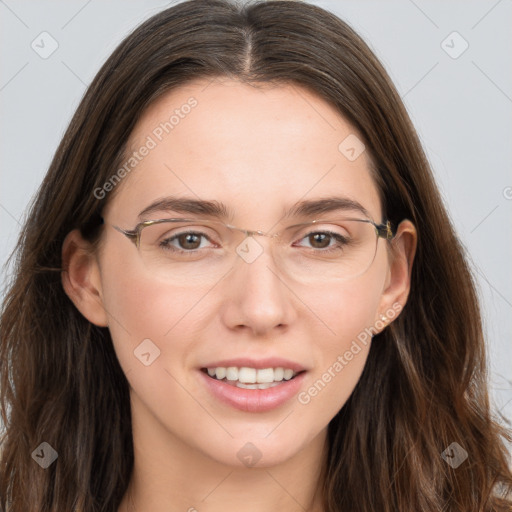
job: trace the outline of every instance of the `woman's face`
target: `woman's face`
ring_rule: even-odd
[[[234,215],[227,220],[233,225],[253,230],[276,231],[286,211],[298,202],[337,197],[359,202],[378,224],[382,219],[380,198],[369,171],[369,159],[355,131],[325,102],[298,86],[254,88],[237,82],[198,81],[165,94],[146,111],[130,137],[130,155],[136,154],[104,210],[105,228],[97,260],[98,294],[119,360],[131,387],[134,429],[157,424],[161,434],[219,462],[239,466],[251,460],[258,465],[272,465],[290,459],[324,437],[328,423],[344,405],[359,379],[370,348],[370,333],[382,330],[381,316],[397,314],[407,284],[394,284],[392,267],[385,240],[379,239],[375,260],[363,275],[339,282],[324,278],[295,279],[274,263],[271,238],[255,237],[263,251],[251,262],[239,257],[227,273],[212,281],[208,275],[188,280],[177,274],[175,280],[147,265],[136,245],[111,225],[130,230],[143,220],[179,217],[202,216],[158,208],[140,217],[139,213],[156,201],[171,197],[222,202]],[[228,384],[220,383],[205,374],[204,369],[219,366],[288,367],[305,370],[296,383],[284,381],[268,390],[229,389],[225,400],[219,396]],[[331,211],[327,217],[348,216],[363,218],[361,212],[352,209]],[[289,218],[287,223],[316,219],[319,215]]]

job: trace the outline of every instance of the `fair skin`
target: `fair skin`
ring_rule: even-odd
[[[408,220],[400,223],[391,258],[384,239],[379,240],[375,260],[365,273],[338,286],[300,284],[280,277],[267,250],[251,264],[237,265],[213,286],[199,283],[174,285],[147,272],[133,243],[113,228],[112,224],[131,230],[139,221],[137,215],[152,202],[170,194],[223,202],[236,212],[232,224],[250,229],[270,230],[281,218],[284,210],[298,201],[336,195],[353,198],[363,205],[378,223],[382,220],[378,193],[370,172],[367,151],[351,162],[337,148],[346,135],[358,133],[324,101],[298,86],[283,85],[258,89],[227,80],[198,81],[165,94],[147,109],[130,137],[130,146],[138,149],[161,122],[193,96],[199,104],[121,181],[103,212],[106,224],[99,250],[93,253],[77,231],[69,233],[62,250],[67,272],[63,273],[64,289],[84,316],[96,325],[109,327],[114,347],[130,386],[135,464],[129,487],[118,512],[208,511],[245,510],[256,512],[322,511],[318,490],[328,423],[344,405],[359,380],[370,346],[370,342],[307,404],[299,403],[296,396],[274,410],[257,413],[240,411],[211,397],[197,371],[209,361],[246,356],[258,359],[269,356],[285,357],[308,368],[300,392],[309,389],[365,329],[376,324],[382,314],[407,301],[416,242],[415,228]],[[133,352],[148,337],[162,352],[150,366],[144,366]],[[262,456],[253,467],[247,467],[236,454],[248,441],[257,447]],[[150,218],[174,217],[168,212],[153,212]],[[269,240],[260,239],[262,247],[268,248]]]

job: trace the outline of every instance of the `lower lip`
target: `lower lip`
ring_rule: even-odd
[[[283,381],[277,386],[265,389],[245,389],[236,387],[211,377],[206,373],[201,370],[200,371],[206,385],[213,395],[221,401],[237,409],[247,412],[265,412],[277,408],[289,400],[298,393],[304,378],[306,372],[302,372],[292,379],[287,381]]]

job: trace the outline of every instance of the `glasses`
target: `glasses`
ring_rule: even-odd
[[[113,225],[115,229],[132,241],[137,248],[143,264],[152,275],[175,284],[191,285],[215,282],[236,265],[253,263],[267,250],[255,237],[267,237],[270,241],[268,249],[280,271],[293,280],[306,284],[341,282],[361,275],[369,269],[375,258],[379,239],[392,240],[396,233],[388,220],[379,225],[367,218],[337,217],[284,226],[278,232],[270,233],[239,228],[216,220],[173,218],[143,221],[132,230],[126,230]]]

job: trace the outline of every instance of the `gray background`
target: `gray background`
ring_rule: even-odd
[[[512,159],[512,70],[510,65],[512,45],[512,0],[434,2],[415,0],[386,1],[324,0],[311,2],[332,11],[353,26],[367,42],[384,64],[403,99],[423,143],[458,233],[471,258],[471,263],[477,275],[489,346],[491,383],[495,407],[512,421],[512,281],[511,277],[512,247],[512,177],[510,172]],[[87,86],[104,61],[117,45],[138,23],[171,4],[163,1],[102,1],[98,0],[64,1],[30,1],[0,0],[0,37],[2,58],[0,64],[0,184],[0,264],[5,261],[13,247],[29,201],[43,178],[55,150]],[[46,30],[57,43],[59,48],[47,58],[42,58],[30,45],[35,44],[39,52],[51,50],[51,36],[39,36]],[[2,272],[2,290],[5,285],[5,272]]]

